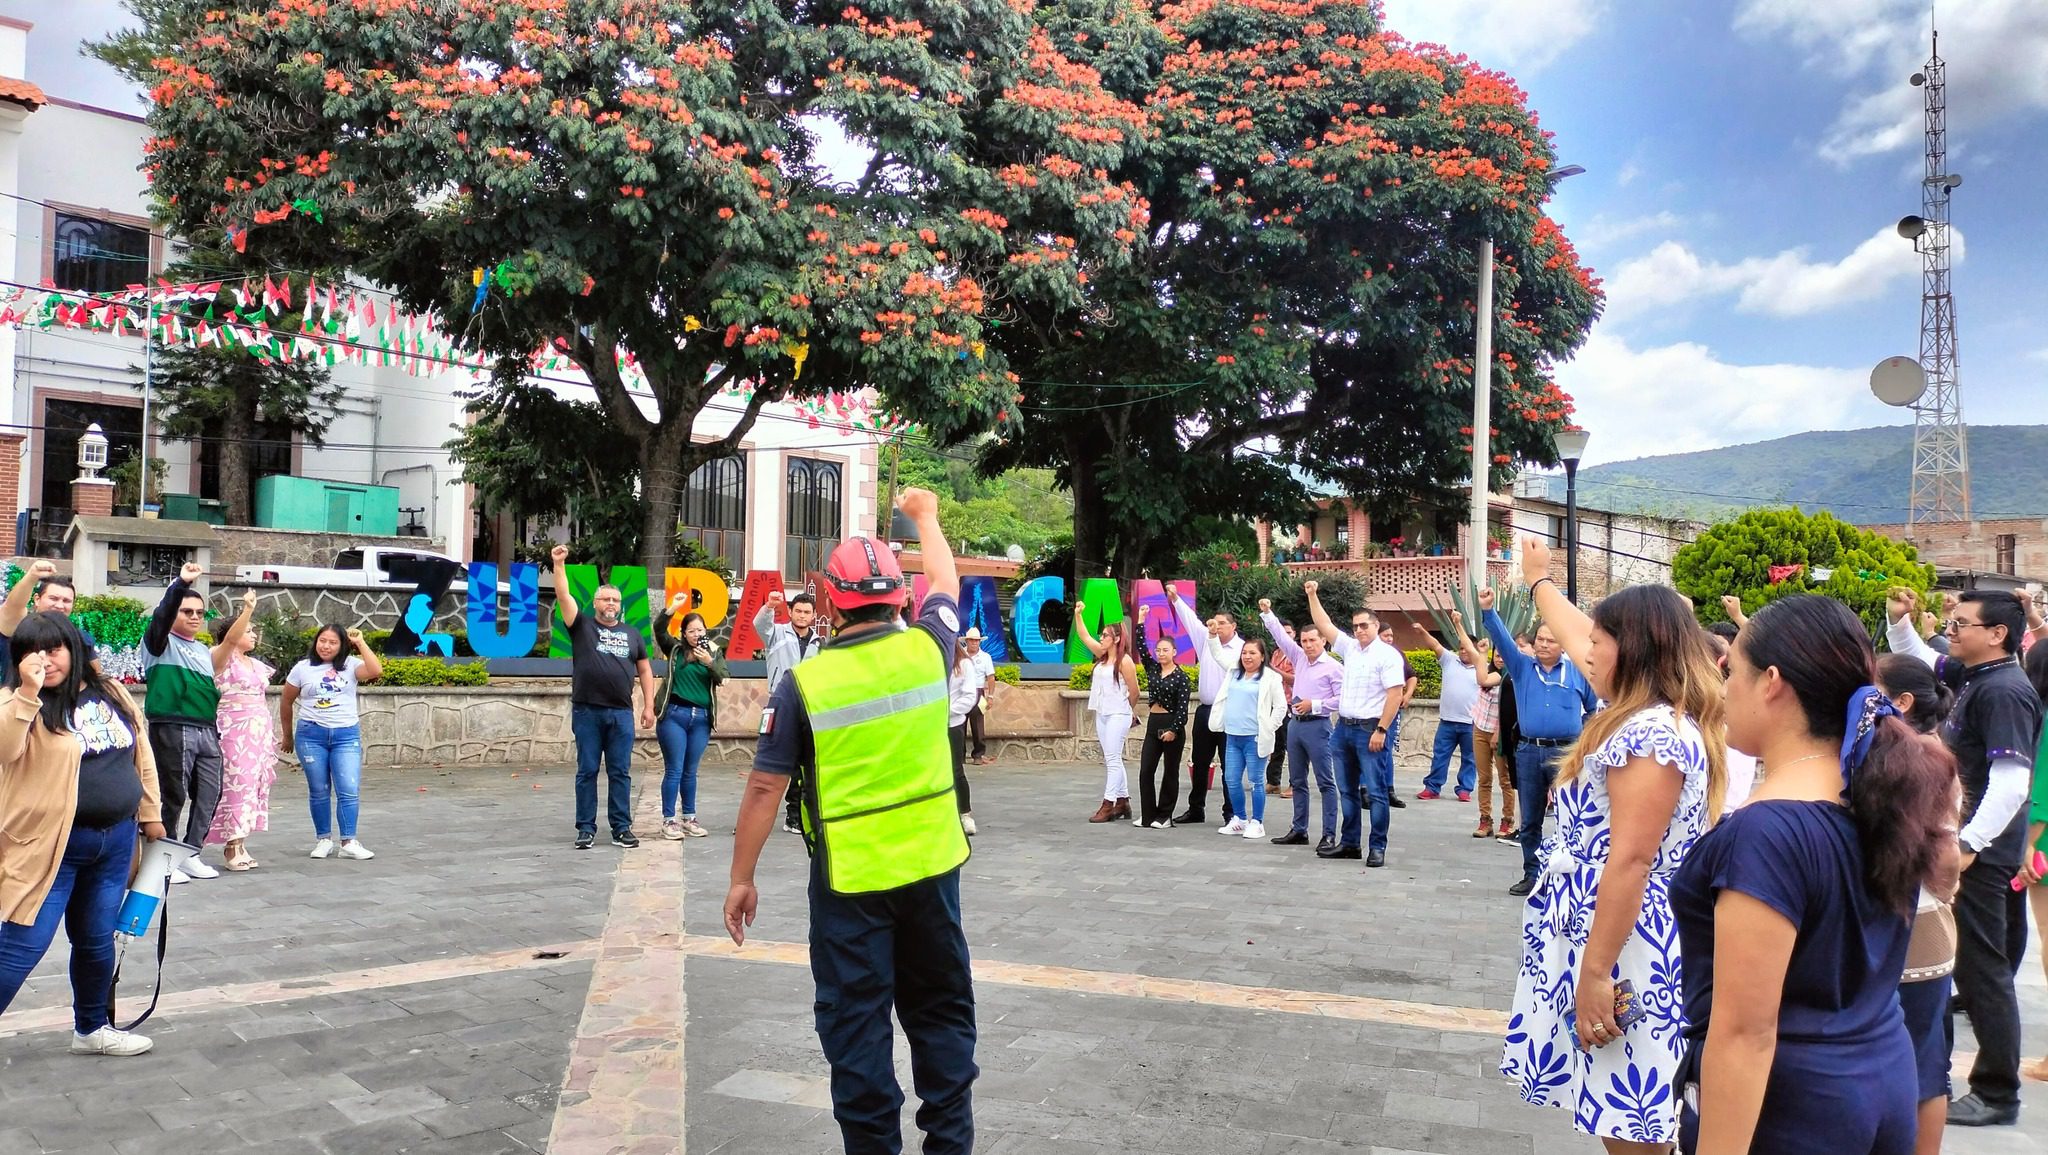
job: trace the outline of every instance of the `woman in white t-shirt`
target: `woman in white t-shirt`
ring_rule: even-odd
[[[283,752],[290,755],[296,750],[306,776],[316,841],[309,857],[320,859],[336,856],[364,861],[375,856],[356,839],[362,760],[357,687],[381,677],[381,663],[358,630],[326,625],[315,633],[308,655],[291,669],[282,692],[279,718]],[[331,836],[337,819],[340,837],[339,849]]]

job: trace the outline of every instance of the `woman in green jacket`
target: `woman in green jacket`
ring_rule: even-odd
[[[662,614],[655,631],[657,642],[670,663],[656,736],[666,765],[662,784],[663,836],[670,840],[706,836],[709,832],[696,821],[697,771],[715,724],[716,687],[728,677],[726,664],[708,639],[703,616],[693,611],[682,616],[680,639],[670,633],[670,623],[689,594],[683,593]]]
[[[2048,720],[2044,722],[2033,764],[2033,778],[2030,796],[2030,819],[2027,859],[2014,886],[2027,883],[2034,924],[2041,929],[2044,951],[2048,951],[2048,884],[2044,884],[2044,856],[2048,856]],[[2025,654],[2024,667],[2035,690],[2048,704],[2048,642],[2036,642]],[[2048,1056],[2022,1066],[2022,1073],[2029,1079],[2048,1081]],[[2048,953],[2043,953],[2043,966],[2048,969]]]

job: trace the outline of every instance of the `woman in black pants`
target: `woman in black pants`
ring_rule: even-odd
[[[1187,675],[1177,664],[1178,651],[1174,642],[1163,635],[1152,652],[1141,652],[1149,687],[1150,710],[1141,755],[1140,810],[1132,824],[1157,829],[1170,829],[1178,791],[1179,764],[1187,739],[1187,725],[1191,688]],[[1139,606],[1140,631],[1150,607]],[[1162,757],[1165,761],[1164,776],[1159,776]]]

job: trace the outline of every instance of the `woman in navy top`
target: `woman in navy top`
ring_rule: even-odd
[[[1924,882],[1945,895],[1956,885],[1955,762],[1937,740],[1913,732],[1874,684],[1874,651],[1856,615],[1832,599],[1805,594],[1775,602],[1750,618],[1731,649],[1727,689],[1729,746],[1757,756],[1767,770],[1749,804],[1731,814],[1696,844],[1670,890],[1683,950],[1688,1055],[1678,1080],[1684,1104],[1681,1149],[1700,1155],[1906,1155],[1914,1149],[1918,1090],[1913,1051],[1897,998],[1918,890]]]

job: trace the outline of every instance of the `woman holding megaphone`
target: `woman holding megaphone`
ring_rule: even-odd
[[[75,1032],[70,1049],[74,1054],[139,1055],[151,1049],[149,1038],[114,1028],[109,1020],[116,916],[136,858],[137,838],[163,839],[156,770],[140,711],[119,684],[94,671],[77,627],[64,615],[46,612],[26,617],[12,638],[15,665],[5,671],[6,696],[0,699],[0,1014],[4,1012],[52,942],[61,921],[70,939]]]

